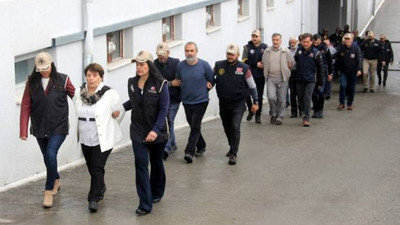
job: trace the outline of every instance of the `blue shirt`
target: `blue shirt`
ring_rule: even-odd
[[[189,65],[186,60],[180,62],[177,66],[177,71],[176,78],[181,80],[181,86],[182,102],[185,104],[197,104],[209,101],[209,96],[207,86],[207,80],[213,84],[214,84],[214,73],[210,65],[205,60],[198,59],[198,62],[194,65]]]

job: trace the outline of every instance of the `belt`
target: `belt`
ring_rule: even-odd
[[[95,121],[95,118],[85,118],[79,117],[78,120],[83,121]]]

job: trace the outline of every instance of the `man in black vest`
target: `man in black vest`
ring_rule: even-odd
[[[163,158],[167,159],[170,153],[173,153],[177,149],[176,140],[175,142],[174,123],[175,117],[178,111],[180,106],[181,98],[180,81],[176,79],[176,69],[177,65],[180,61],[176,58],[169,57],[169,48],[168,43],[162,42],[158,44],[156,49],[157,59],[154,60],[154,64],[161,73],[164,78],[168,81],[168,87],[170,98],[170,103],[168,112],[169,128],[170,135],[165,147],[164,152]]]
[[[239,47],[235,44],[229,44],[226,53],[226,60],[219,61],[215,63],[214,71],[216,75],[216,89],[219,100],[220,110],[220,115],[226,136],[227,136],[230,149],[226,155],[229,159],[229,165],[235,165],[240,139],[240,127],[243,115],[246,110],[245,102],[250,89],[253,102],[251,108],[251,112],[255,113],[258,109],[258,96],[256,86],[249,66],[239,61],[238,62],[239,52]]]
[[[268,46],[264,43],[261,42],[261,32],[258,30],[253,30],[251,37],[251,41],[249,41],[247,45],[244,46],[243,51],[242,61],[248,65],[249,65],[257,87],[258,99],[259,109],[256,113],[255,122],[259,124],[261,123],[261,114],[262,110],[263,96],[265,84],[265,79],[263,73],[263,68],[262,57],[265,50]],[[247,117],[247,121],[251,120],[254,114],[251,110],[251,102],[249,95],[246,101],[249,110],[249,114]]]

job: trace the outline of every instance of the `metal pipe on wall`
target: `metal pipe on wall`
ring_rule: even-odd
[[[83,64],[83,68],[84,68],[88,65],[93,62],[93,51],[94,47],[93,28],[94,24],[93,9],[94,0],[84,0],[84,11],[85,25],[86,35],[84,41]],[[82,77],[83,83],[85,80],[85,75],[83,75],[83,79]]]

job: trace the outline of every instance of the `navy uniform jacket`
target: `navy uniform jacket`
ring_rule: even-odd
[[[360,49],[357,45],[357,44],[353,43],[349,48],[345,45],[339,45],[337,51],[334,56],[336,60],[336,64],[339,70],[344,73],[349,73],[359,71],[361,71],[362,65],[362,58]]]
[[[316,82],[316,86],[322,86],[324,79],[325,69],[323,59],[321,53],[317,49],[312,46],[306,51],[303,46],[299,46],[295,55],[296,67],[296,82]]]
[[[360,47],[361,51],[363,52],[364,58],[369,60],[380,59],[384,59],[383,50],[379,41],[375,39],[374,38],[374,42],[373,42],[370,40],[367,39],[363,41]]]
[[[247,45],[244,46],[244,50],[248,54],[243,54],[243,62],[250,66],[251,71],[254,78],[263,78],[264,76],[263,71],[264,70],[257,67],[257,63],[262,61],[262,57],[265,50],[268,46],[267,45],[263,43],[258,47],[254,46],[253,42],[249,41]]]

